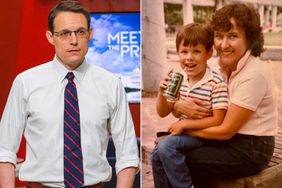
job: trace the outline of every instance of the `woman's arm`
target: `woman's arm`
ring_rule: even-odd
[[[229,107],[223,122],[220,126],[212,127],[200,130],[185,130],[184,132],[185,134],[194,136],[207,139],[226,140],[230,139],[230,138],[236,134],[239,130],[250,118],[254,112],[250,110],[231,103]]]
[[[174,103],[172,111],[174,116],[177,117],[179,117],[181,113],[182,114],[186,115],[190,119],[199,119],[210,116],[212,115],[212,111],[206,108],[202,107],[203,106],[205,105],[205,102],[198,99],[194,99],[187,97],[183,100],[178,100],[178,101]]]
[[[216,110],[213,110],[213,115],[202,119],[184,119],[180,121],[173,123],[168,129],[169,133],[170,131],[172,135],[177,135],[181,134],[184,131],[188,129],[188,130],[195,129],[202,129],[206,128],[220,125],[224,119],[226,112],[226,110],[224,109],[220,109]]]

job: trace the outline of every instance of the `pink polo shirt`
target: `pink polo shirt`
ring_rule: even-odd
[[[271,65],[269,62],[264,61],[260,61],[260,59],[246,53],[246,54],[241,60],[238,64],[236,71],[232,72],[228,82],[229,96],[229,104],[233,103],[239,106],[250,110],[254,112],[249,120],[242,127],[237,133],[243,134],[262,136],[271,136],[276,134],[278,127],[278,119],[277,98],[275,80],[272,75],[273,75]]]

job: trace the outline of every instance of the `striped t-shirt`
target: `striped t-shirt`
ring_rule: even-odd
[[[227,85],[224,81],[222,77],[216,72],[207,67],[204,77],[199,81],[191,87],[189,87],[189,85],[188,80],[184,80],[181,86],[180,91],[180,100],[185,98],[184,97],[196,98],[207,102],[207,105],[204,106],[205,108],[214,110],[217,109],[227,109],[228,107],[228,96]]]

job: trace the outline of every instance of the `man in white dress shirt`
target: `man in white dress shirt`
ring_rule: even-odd
[[[125,188],[132,187],[139,164],[138,149],[132,120],[128,106],[124,89],[119,78],[96,66],[87,64],[85,58],[88,48],[88,43],[92,36],[92,30],[89,26],[90,22],[89,13],[77,2],[62,2],[49,13],[49,29],[46,33],[48,41],[54,46],[56,54],[53,60],[19,74],[14,81],[0,124],[0,188],[15,188],[15,166],[17,159],[16,155],[23,134],[26,140],[26,158],[19,171],[20,180],[28,182],[28,187],[67,187],[64,183],[64,93],[68,80],[66,76],[69,71],[75,75],[73,81],[76,86],[80,116],[81,147],[83,159],[83,172],[84,182],[82,187],[102,187],[104,182],[111,181],[112,170],[106,159],[106,151],[110,133],[113,139],[116,150],[116,159],[117,187]]]

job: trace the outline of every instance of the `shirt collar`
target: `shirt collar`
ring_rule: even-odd
[[[230,70],[225,67],[220,66],[219,64],[218,69],[218,70],[221,75],[224,79],[226,83],[228,83],[243,69],[247,63],[247,61],[251,55],[251,50],[248,50],[244,55],[239,61],[236,67],[236,70],[230,73]]]
[[[68,72],[70,72],[70,71],[61,64],[58,59],[56,55],[55,56],[53,60],[53,66],[55,70],[59,75],[61,81],[63,81]],[[82,82],[82,81],[89,66],[89,63],[88,65],[85,59],[84,59],[83,63],[77,68],[71,72],[73,72],[75,76],[75,78],[78,82]]]
[[[247,61],[251,53],[251,50],[248,50],[245,54],[239,61],[237,65],[236,70],[232,72],[231,73],[229,80],[231,80],[244,68],[247,63]]]
[[[212,71],[208,65],[207,66],[207,67],[204,75],[201,80],[200,80],[191,87],[190,86],[187,78],[186,80],[187,84],[190,89],[191,90],[195,88],[197,88],[201,86],[202,84],[206,83],[213,78],[213,76]]]

